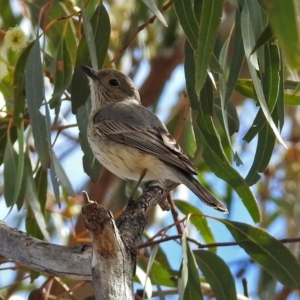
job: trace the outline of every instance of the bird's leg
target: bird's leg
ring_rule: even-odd
[[[129,198],[128,202],[134,201],[133,200],[133,198],[136,191],[140,184],[144,178],[146,174],[147,170],[148,169],[144,169],[135,187],[134,188],[134,189],[130,197]]]

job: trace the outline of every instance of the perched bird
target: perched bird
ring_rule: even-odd
[[[89,143],[94,154],[98,161],[111,172],[124,179],[139,181],[148,181],[166,179],[186,185],[201,201],[219,211],[227,213],[227,208],[196,180],[193,176],[198,174],[194,165],[183,152],[178,144],[168,131],[165,125],[151,112],[141,104],[139,92],[130,78],[122,73],[113,69],[103,69],[96,71],[86,66],[82,66],[82,70],[88,77],[90,86],[92,109],[87,131]]]

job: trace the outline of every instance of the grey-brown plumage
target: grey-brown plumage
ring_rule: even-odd
[[[88,128],[88,139],[93,152],[102,165],[121,178],[134,180],[138,181],[145,171],[144,181],[167,179],[184,184],[190,189],[206,204],[222,212],[228,212],[227,208],[197,181],[193,176],[198,174],[196,168],[183,152],[177,142],[170,134],[164,124],[151,112],[141,105],[140,98],[138,91],[129,77],[113,69],[104,69],[95,71],[88,67],[82,66],[83,71],[88,75],[91,90],[92,110]]]

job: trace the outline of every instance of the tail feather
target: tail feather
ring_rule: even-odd
[[[190,174],[180,171],[178,171],[178,179],[192,191],[201,201],[207,205],[212,207],[215,209],[224,213],[228,213],[228,209],[216,198],[204,187]]]

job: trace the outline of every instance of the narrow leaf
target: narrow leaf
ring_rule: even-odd
[[[206,80],[207,74],[207,70],[209,66],[210,59],[213,51],[215,40],[217,35],[218,29],[221,19],[223,7],[223,0],[204,0],[202,3],[199,34],[197,38],[196,66],[196,74],[195,72],[196,80],[195,85],[196,93],[198,94],[202,88]]]
[[[297,9],[295,6],[295,1],[291,0],[287,0],[283,1],[279,0],[260,0],[266,10],[269,12],[270,23],[275,36],[278,41],[281,48],[285,54],[285,56],[291,67],[296,68],[300,65],[300,57],[299,30],[297,18]]]
[[[72,112],[75,114],[78,108],[86,103],[88,96],[90,92],[87,79],[85,74],[81,71],[81,65],[90,65],[90,59],[87,54],[89,50],[88,49],[87,39],[84,35],[79,44],[76,62],[73,76],[71,84],[72,106]],[[93,31],[95,35],[94,39],[96,44],[98,65],[102,69],[107,53],[108,45],[109,41],[111,28],[110,27],[110,22],[108,14],[103,4],[101,2],[98,6],[94,14],[91,19],[91,24]]]
[[[60,104],[60,102],[63,92],[68,89],[72,76],[72,63],[70,54],[66,41],[67,40],[63,37],[58,47],[56,59],[56,64],[55,79],[54,90],[51,99],[49,100],[49,104],[52,109]]]
[[[237,294],[236,292],[234,279],[227,264],[217,255],[209,251],[199,250],[194,250],[193,253],[195,257],[197,263],[204,276],[210,285],[214,294],[214,297],[218,300],[229,300],[227,299],[236,300],[237,298]]]
[[[20,126],[23,121],[23,117],[25,110],[25,97],[26,99],[25,90],[25,70],[27,62],[28,57],[32,47],[35,43],[33,42],[30,44],[24,49],[19,58],[15,68],[14,77],[13,88],[14,86],[14,106],[13,117],[14,123],[18,126]]]
[[[85,8],[84,1],[82,0],[80,1],[81,5],[81,12],[83,20],[83,24],[84,32],[86,39],[92,66],[95,70],[98,70],[98,61],[96,52],[95,37],[91,23],[86,13]]]
[[[44,216],[42,212],[38,197],[37,196],[37,192],[35,186],[35,184],[32,171],[31,164],[28,157],[26,157],[25,162],[26,167],[25,169],[27,173],[26,176],[27,181],[26,198],[31,209],[32,209],[33,215],[41,233],[42,233],[45,240],[50,241],[50,236],[47,230],[47,228]]]
[[[155,15],[160,21],[164,26],[168,27],[167,23],[161,12],[160,12],[155,3],[154,0],[142,0],[145,4]]]
[[[194,256],[190,249],[186,239],[185,234],[182,239],[183,257],[183,261],[181,271],[181,277],[179,281],[179,300],[188,300],[199,299],[199,300],[203,299],[201,291],[199,276]]]
[[[183,30],[186,35],[189,42],[191,46],[194,50],[195,51],[197,50],[198,40],[199,25],[196,19],[193,9],[192,5],[192,1],[178,0],[174,0],[173,2],[175,10],[176,13]]]
[[[54,152],[53,154],[53,159],[54,169],[57,176],[61,184],[69,196],[75,196],[75,193],[71,183],[64,169],[61,164],[61,163],[56,156]]]
[[[300,265],[292,253],[280,242],[263,230],[259,228],[243,223],[230,221],[221,219],[216,219],[225,225],[239,244],[250,256],[254,260],[259,263],[262,267],[284,285],[297,289],[300,287]]]
[[[80,107],[77,111],[76,117],[78,125],[79,131],[79,136],[81,148],[84,154],[83,159],[83,164],[84,170],[90,177],[93,181],[96,181],[99,177],[101,166],[97,159],[95,157],[89,145],[87,138],[87,126],[89,118],[89,112],[88,103],[86,103],[86,105]]]
[[[34,43],[29,55],[26,67],[25,83],[26,95],[27,104],[32,127],[32,131],[37,151],[42,164],[44,168],[48,168],[51,161],[49,144],[46,123],[45,117],[41,113],[39,110],[42,103],[44,99],[44,84],[43,79],[44,79],[42,66],[41,62],[40,51],[39,39],[37,38]]]

